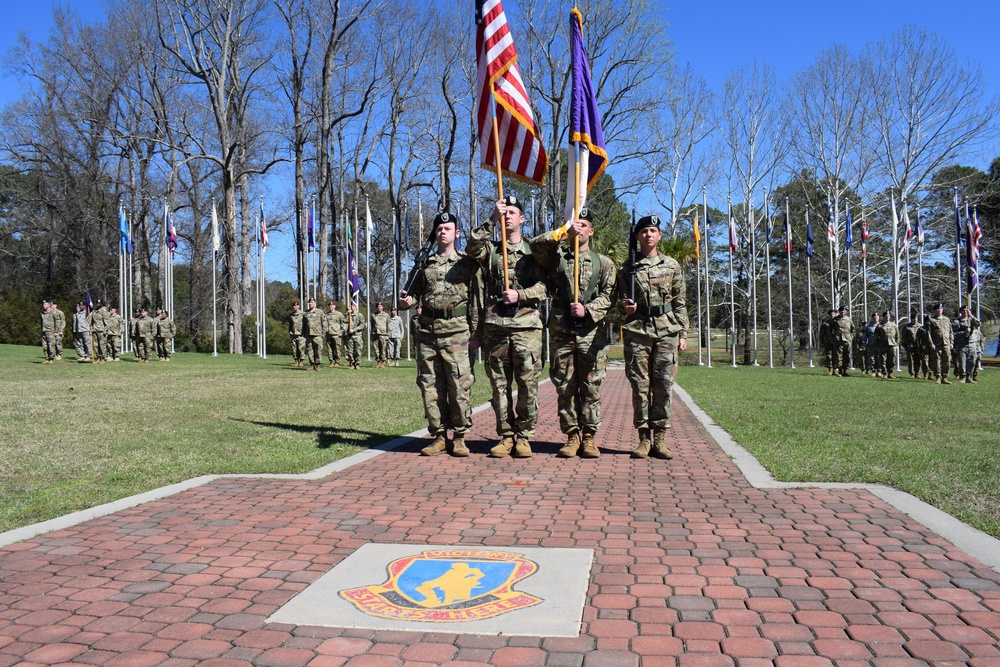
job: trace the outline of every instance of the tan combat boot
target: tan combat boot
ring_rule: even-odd
[[[516,440],[513,452],[513,456],[516,458],[529,458],[534,455],[531,449],[529,440],[522,436],[518,436]]]
[[[940,384],[944,384],[948,385],[952,384],[947,378],[946,376],[942,375],[940,379]]]
[[[828,371],[828,376],[832,376],[835,374],[833,368],[829,368]]]
[[[446,451],[446,438],[444,432],[436,435],[432,443],[421,450],[421,455],[426,456],[433,456],[442,452]]]
[[[600,457],[600,451],[596,445],[594,438],[594,434],[589,432],[584,432],[582,440],[582,446],[579,454],[580,458],[589,459],[595,459]]]
[[[657,429],[654,431],[651,455],[655,458],[664,459],[672,459],[674,454],[666,444],[666,431],[663,429]]]
[[[460,434],[456,434],[453,440],[451,455],[455,457],[469,457],[470,452],[466,444],[465,445],[464,435]]]
[[[651,446],[650,433],[648,428],[641,428],[638,430],[639,438],[639,442],[637,446],[633,451],[631,455],[632,458],[644,459],[649,457]]]
[[[577,456],[581,443],[579,432],[573,432],[568,435],[566,444],[557,452],[556,456],[560,458],[571,458]]]
[[[509,455],[514,446],[514,436],[507,435],[502,438],[499,444],[495,445],[489,452],[489,456],[493,458],[502,458]]]

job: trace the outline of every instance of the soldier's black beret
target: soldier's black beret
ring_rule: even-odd
[[[454,223],[457,229],[460,225],[460,221],[459,216],[448,211],[440,211],[435,217],[432,223],[432,229],[436,229],[437,226],[444,223]]]
[[[509,194],[504,196],[503,201],[505,205],[509,207],[513,206],[523,213],[523,208],[522,204],[516,195]]]
[[[659,228],[659,220],[657,216],[653,215],[647,215],[649,216],[644,216],[637,221],[635,227],[634,234],[638,236],[639,231],[648,227],[654,227]]]
[[[843,312],[848,310],[847,306],[845,305],[841,305],[838,310]]]
[[[592,223],[593,215],[592,210],[587,207],[582,207],[577,215],[577,219],[584,220]]]

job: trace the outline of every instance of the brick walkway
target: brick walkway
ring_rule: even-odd
[[[635,665],[815,667],[949,665],[1000,666],[1000,575],[864,490],[761,490],[752,488],[688,410],[676,400],[670,445],[679,456],[672,461],[633,461],[629,389],[622,370],[611,370],[605,388],[605,424],[598,440],[605,454],[598,461],[560,460],[551,456],[561,444],[551,385],[542,385],[538,455],[529,460],[492,460],[483,455],[492,443],[492,411],[477,414],[468,459],[418,457],[419,441],[320,480],[225,479],[0,549],[0,664],[200,665],[210,667],[250,665],[377,666],[408,665]],[[366,542],[503,546],[589,547],[597,551],[580,638],[509,637],[357,630],[266,624],[265,619],[286,601]]]

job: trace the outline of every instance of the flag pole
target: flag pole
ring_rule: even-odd
[[[961,250],[962,238],[961,231],[962,227],[958,224],[957,228],[959,231],[957,242],[958,251],[957,252],[958,263],[959,268],[958,273],[959,278],[958,282],[959,288],[958,303],[961,307],[963,295],[962,286]],[[966,228],[968,227],[969,219],[969,201],[966,195],[965,202]],[[971,294],[967,294],[965,298],[969,299],[971,305]],[[967,266],[966,271],[968,272],[971,267]],[[965,230],[968,234],[968,229]]]
[[[912,237],[912,227],[909,219],[908,210],[908,204],[905,198],[901,202],[903,210],[903,215],[907,228],[904,244],[905,251],[906,273],[907,311],[908,312],[912,311],[912,298],[911,275],[910,240]]]
[[[862,261],[861,265],[862,269],[863,287],[863,313],[867,318],[868,308],[867,261],[867,237],[868,233],[867,226],[867,221],[864,212],[863,205],[861,210],[862,216],[862,256],[861,254]]]
[[[213,227],[212,276],[212,288],[213,298],[212,302],[213,310],[213,357],[218,357],[218,352],[217,345],[218,341],[217,320],[217,250],[215,246],[215,241],[218,233],[217,226],[217,219],[216,203],[213,198],[213,205],[212,213],[213,219],[216,223]]]
[[[735,312],[735,298],[733,268],[733,254],[734,252],[732,236],[730,240],[729,259],[730,304],[730,336],[731,358],[731,367],[736,367],[736,335]],[[732,230],[733,223],[731,198],[727,198],[727,204],[730,228]]]
[[[807,317],[808,321],[807,332],[808,358],[809,368],[814,368],[813,353],[813,336],[812,301],[811,278],[811,255],[807,248],[806,258],[807,266]],[[806,209],[806,215],[807,233],[810,229],[809,212],[808,206]],[[807,234],[807,245],[808,243],[808,232]]]
[[[853,239],[853,234],[850,228],[852,221],[849,208],[849,202],[845,202],[846,217],[845,224],[846,231],[845,236],[845,247],[847,282],[847,293],[848,315],[853,319],[853,308],[852,279],[850,255],[851,245],[850,241]],[[854,369],[853,362],[853,345],[852,343],[850,355],[850,366],[852,370]]]
[[[703,187],[703,206],[705,214],[705,320],[706,352],[706,363],[708,368],[711,368],[711,344],[710,291],[709,252],[710,226],[710,221],[707,209],[707,191]]]
[[[490,106],[491,114],[494,151],[494,157],[497,181],[498,199],[502,201],[504,196],[503,191],[500,147],[495,105],[496,105],[494,83],[490,80],[490,96],[491,102]],[[504,291],[509,290],[508,263],[508,251],[505,219],[500,219],[500,232],[503,278]]]
[[[578,217],[579,213],[581,197],[580,196],[580,164],[581,158],[580,141],[574,142],[576,151],[575,167],[574,190],[574,205],[572,215],[573,221]],[[575,236],[574,241],[574,294],[573,299],[574,303],[579,303],[579,244],[579,236]],[[593,267],[595,271],[599,267]]]
[[[917,242],[918,276],[919,304],[919,309],[921,313],[925,312],[924,293],[923,266],[923,228],[920,222],[920,212],[918,204],[916,209],[918,236]],[[912,313],[912,308],[908,314]]]
[[[827,197],[828,211],[828,245],[830,253],[830,286],[831,292],[830,307],[833,309],[838,308],[836,301],[835,272],[834,265],[836,261],[834,243],[836,239],[835,220],[830,219],[832,209],[829,196]]]
[[[757,284],[758,280],[756,258],[756,218],[752,203],[752,189],[746,203],[749,244],[749,261],[748,286],[751,299],[750,305],[753,319],[752,334],[753,366],[758,367],[758,313]]]
[[[899,265],[898,242],[898,216],[896,211],[894,194],[891,194],[892,216],[892,223],[893,227],[892,234],[892,247],[891,256],[893,264],[892,285],[892,298],[893,312],[898,322],[899,282]]]
[[[765,247],[765,266],[766,268],[767,312],[768,353],[769,367],[773,369],[773,342],[772,319],[772,301],[770,259],[769,251],[771,238],[772,226],[772,221],[767,192],[765,188],[764,197],[764,203],[766,214],[767,235]]]
[[[696,232],[694,240],[696,253],[696,283],[697,305],[698,348],[698,359],[697,364],[700,366],[704,365],[703,360],[702,342],[703,338],[701,301],[701,270],[700,251],[698,245],[700,240]],[[696,211],[694,217],[694,230],[697,231],[698,221],[698,216]]]
[[[790,361],[790,368],[795,369],[794,357],[795,353],[795,345],[793,321],[793,302],[791,260],[791,226],[789,210],[789,198],[785,197],[786,209],[785,221],[786,227],[785,233],[788,292],[789,316],[789,339]]]
[[[954,190],[956,229],[956,238],[955,255],[956,269],[957,285],[958,303],[961,304],[962,298],[962,283],[961,260],[960,252],[961,240],[961,228],[958,190],[957,186]],[[997,348],[1000,349],[1000,344]]]
[[[371,305],[370,307],[371,287],[371,239],[372,225],[369,224],[370,217],[369,198],[365,194],[366,202],[366,312],[370,317]],[[367,360],[371,362],[371,326],[365,326],[366,336]]]
[[[133,260],[131,254],[127,259],[127,270],[129,278],[128,283],[128,292],[127,296],[128,302],[128,311],[122,315],[129,323],[133,311],[134,305]],[[127,347],[123,346],[126,352],[134,350],[134,342],[131,336],[131,328],[127,323],[125,327],[126,331],[125,337]],[[130,215],[129,222],[129,240],[133,239],[133,222]],[[133,254],[134,252],[134,242],[133,244]]]

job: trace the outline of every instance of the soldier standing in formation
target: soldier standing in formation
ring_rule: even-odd
[[[954,343],[955,353],[959,360],[960,374],[958,380],[966,383],[977,382],[979,353],[981,337],[981,322],[972,316],[968,306],[962,306],[954,328]]]
[[[116,307],[110,305],[107,320],[107,348],[108,356],[111,361],[117,362],[122,349],[122,344],[121,337],[124,332],[124,322],[122,316],[117,313]]]
[[[953,333],[951,320],[944,313],[944,305],[940,303],[933,307],[937,314],[929,319],[929,330],[931,342],[931,354],[934,359],[937,381],[941,384],[952,384],[947,380],[950,367],[950,353],[953,341]]]
[[[920,328],[918,315],[915,313],[911,313],[910,320],[903,328],[901,332],[901,343],[907,355],[907,369],[910,377],[916,379],[921,371],[922,357],[918,343],[917,335]]]
[[[865,375],[875,373],[874,360],[874,354],[870,359],[865,344],[865,333],[866,323],[862,318],[859,322],[859,329],[854,335],[852,342],[852,358],[856,365],[855,367],[860,368]]]
[[[334,367],[339,366],[343,347],[342,338],[344,330],[344,323],[345,319],[343,313],[338,312],[336,302],[331,300],[328,304],[328,311],[324,316],[323,325],[329,357],[329,366]]]
[[[98,301],[95,309],[91,315],[91,331],[93,336],[94,352],[94,364],[104,364],[107,358],[107,319],[109,312],[104,302]]]
[[[389,333],[389,361],[393,366],[398,367],[400,357],[403,335],[404,337],[404,326],[402,318],[399,316],[397,308],[391,309],[391,315]]]
[[[345,352],[348,364],[354,369],[358,369],[362,350],[362,332],[364,328],[364,322],[358,310],[357,304],[349,303],[348,307],[348,311],[345,317],[345,329],[344,338]]]
[[[42,346],[45,364],[54,364],[56,360],[56,329],[55,316],[48,301],[43,301],[40,318],[41,322]]]
[[[81,302],[77,304],[76,311],[73,315],[72,322],[72,332],[74,336],[74,344],[77,356],[77,361],[82,362],[89,361],[91,354],[90,321],[85,304]]]
[[[315,298],[309,297],[308,302],[308,309],[303,318],[303,336],[306,342],[306,353],[311,370],[316,372],[320,371],[324,341],[324,316],[322,312],[317,306]]]
[[[388,354],[390,327],[390,318],[389,314],[385,312],[383,303],[381,301],[376,304],[377,311],[371,318],[371,332],[373,336],[372,342],[375,347],[376,357],[376,368],[381,368],[385,366]]]
[[[176,326],[166,310],[158,309],[159,315],[155,322],[156,326],[156,341],[157,355],[160,361],[169,362],[172,352],[172,342],[176,334]]]
[[[892,374],[896,367],[898,360],[898,353],[899,335],[898,328],[889,312],[885,311],[875,333],[876,350],[879,360],[878,364],[885,378],[893,379]]]
[[[486,310],[484,315],[483,354],[486,372],[492,387],[491,403],[496,417],[496,431],[502,440],[490,450],[490,457],[501,458],[511,454],[518,459],[532,456],[530,441],[536,430],[538,405],[537,390],[542,364],[542,324],[538,306],[547,294],[540,269],[531,254],[531,248],[521,234],[524,218],[522,204],[514,195],[508,195],[496,203],[489,222],[473,230],[466,252],[482,266]],[[501,221],[501,233],[505,235],[507,253],[504,258],[502,243],[490,240],[492,225]],[[513,395],[516,387],[516,403]]]
[[[480,287],[478,263],[455,248],[459,222],[457,217],[447,212],[440,212],[434,219],[431,229],[437,244],[437,252],[428,259],[426,265],[416,276],[410,294],[403,292],[398,302],[399,308],[408,309],[419,299],[415,321],[417,353],[417,385],[421,390],[429,432],[433,437],[432,443],[421,450],[422,455],[431,456],[448,450],[447,433],[449,428],[454,432],[450,452],[455,457],[467,457],[469,453],[464,437],[471,425],[471,389],[474,379],[469,352],[479,346],[482,298],[477,292]]]
[[[65,314],[58,307],[57,302],[53,301],[50,304],[50,309],[53,314],[55,325],[55,361],[62,360],[63,344],[63,338],[67,322]]]
[[[678,352],[686,349],[685,333],[689,325],[685,301],[685,282],[682,270],[675,259],[658,253],[657,246],[661,238],[658,217],[646,215],[636,223],[632,241],[637,243],[638,255],[636,260],[628,259],[618,273],[618,293],[623,296],[621,306],[627,317],[623,326],[626,373],[632,387],[634,424],[638,432],[638,444],[632,453],[633,458],[646,458],[651,455],[657,458],[668,459],[674,457],[666,442],[666,429],[670,428],[669,421],[672,389]],[[633,280],[635,288],[633,298],[630,293]]]
[[[293,301],[293,310],[288,319],[288,328],[290,339],[294,367],[302,367],[303,363],[305,348],[305,339],[303,335],[304,325],[304,315],[301,311],[301,307],[299,301]]]
[[[876,338],[876,331],[880,324],[880,318],[878,313],[873,313],[871,318],[863,327],[861,333],[861,341],[864,352],[864,365],[866,373],[870,371],[873,375],[877,377],[881,375],[883,370],[879,364],[879,356],[877,351]]]
[[[835,341],[833,333],[837,311],[831,308],[828,313],[828,318],[821,323],[819,330],[818,339],[823,355],[823,364],[828,370],[828,375],[834,375],[833,356],[833,349],[835,345]]]
[[[591,212],[585,207],[563,238],[559,229],[536,237],[529,242],[534,258],[547,273],[546,282],[552,299],[548,320],[551,348],[550,378],[557,392],[560,427],[568,440],[556,455],[560,457],[598,458],[601,454],[595,442],[595,435],[601,423],[600,402],[600,387],[606,375],[608,338],[602,321],[611,305],[616,279],[616,271],[611,259],[590,249],[589,244],[593,231]],[[571,243],[559,243],[579,238],[578,299],[574,297],[574,249]]]
[[[149,316],[146,308],[140,308],[140,316],[135,323],[135,328],[133,332],[133,339],[136,345],[136,358],[139,363],[148,363],[150,355],[154,347],[155,341],[157,334],[157,321]]]
[[[854,331],[854,323],[848,315],[846,306],[842,305],[839,310],[839,314],[835,319],[833,325],[833,349],[832,362],[835,373],[846,378],[850,359],[850,346]]]

